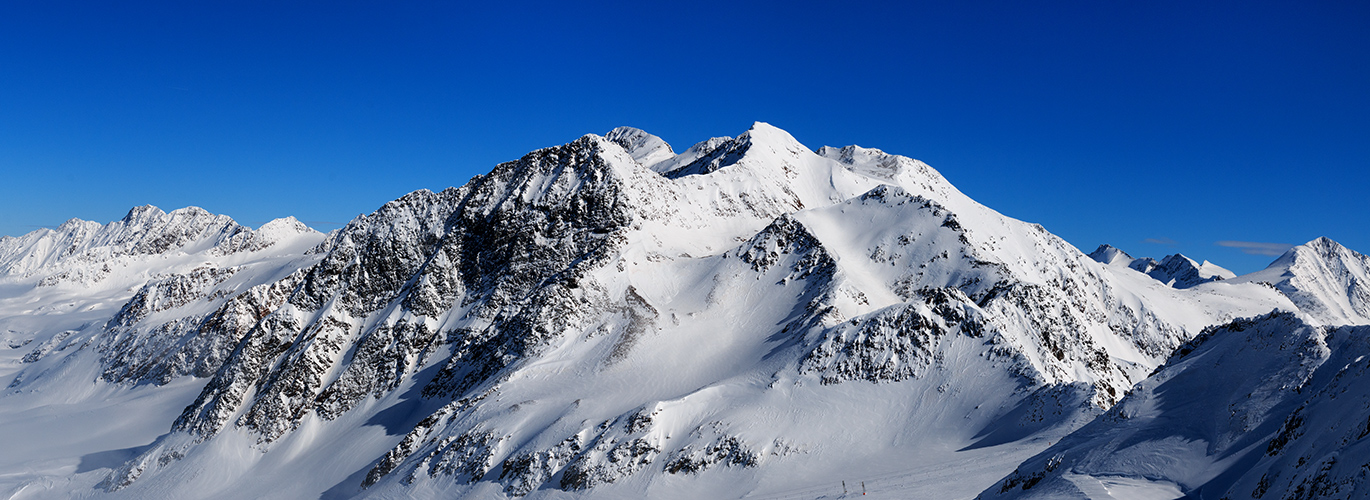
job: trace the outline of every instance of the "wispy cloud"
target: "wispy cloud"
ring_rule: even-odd
[[[1233,241],[1215,241],[1215,245],[1226,247],[1240,249],[1243,253],[1254,255],[1277,256],[1282,254],[1295,245],[1279,243]]]
[[[1175,240],[1165,237],[1160,238],[1147,238],[1141,241],[1144,243],[1153,244],[1163,245],[1170,246],[1174,246],[1178,244]]]

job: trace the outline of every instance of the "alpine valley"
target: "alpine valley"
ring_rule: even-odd
[[[1367,498],[1370,487],[1370,258],[1323,238],[1292,248],[1263,271],[1242,276],[1180,255],[1136,259],[1106,244],[1088,256],[1038,225],[1015,220],[969,199],[924,162],[860,147],[810,149],[776,127],[758,122],[740,136],[712,138],[678,153],[658,137],[628,126],[530,153],[452,189],[412,192],[325,235],[287,217],[254,229],[194,207],[165,212],[147,205],[108,225],[78,220],[0,241],[0,491],[2,498],[681,498]]]

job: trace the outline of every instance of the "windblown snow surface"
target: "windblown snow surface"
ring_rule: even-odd
[[[1246,455],[1225,462],[1186,443],[1213,438],[1180,430],[1209,424],[1209,410],[1167,412],[1175,421],[1145,435],[1181,432],[1183,443],[1163,437],[1139,458],[1100,473],[1102,488],[1061,486],[1059,471],[1096,478],[1077,458],[1125,412],[1144,393],[1233,335],[1216,333],[1277,320],[1270,342],[1355,330],[1334,327],[1366,319],[1366,259],[1326,239],[1309,243],[1254,275],[1196,282],[1163,281],[1111,259],[1099,263],[1039,226],[1008,218],[968,198],[922,161],[855,146],[811,150],[778,128],[760,122],[739,136],[712,138],[677,154],[662,139],[628,126],[530,153],[454,189],[413,192],[325,236],[286,218],[253,230],[193,207],[167,213],[145,206],[110,224],[75,221],[0,243],[0,384],[0,492],[12,498],[841,498],[970,498],[1043,470],[1032,488],[1013,492],[1059,491],[1102,498],[1120,491],[1181,495],[1259,470]],[[1261,439],[1288,404],[1269,388],[1240,443]],[[1307,361],[1271,357],[1279,387],[1300,385]],[[1173,479],[1145,460],[1168,454],[1205,465]],[[1276,490],[1304,476],[1284,473],[1265,480]],[[1352,462],[1339,461],[1325,477],[1345,478]],[[1174,268],[1206,268],[1178,255]]]

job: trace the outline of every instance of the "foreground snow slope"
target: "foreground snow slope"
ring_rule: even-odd
[[[1021,465],[1016,471],[984,492],[982,498],[1229,498],[1363,498],[1370,494],[1364,471],[1370,467],[1370,409],[1370,385],[1366,378],[1370,352],[1370,326],[1325,327],[1310,325],[1291,313],[1276,313],[1213,328],[1180,350],[1162,368],[1106,414]]]
[[[1366,496],[1365,472],[1370,466],[1370,450],[1362,441],[1370,432],[1370,386],[1363,377],[1370,348],[1370,327],[1363,326],[1370,311],[1370,259],[1324,237],[1290,249],[1264,270],[1229,280],[1266,285],[1289,297],[1298,308],[1215,327],[1178,349],[1168,362],[1109,411],[1030,460],[983,493],[981,497],[1082,498],[1266,498],[1357,498]]]
[[[1131,270],[1100,264],[1039,226],[1006,217],[966,197],[929,166],[911,159],[855,146],[810,150],[779,129],[760,123],[736,138],[710,138],[676,155],[667,143],[638,129],[623,128],[530,153],[458,188],[410,193],[328,236],[300,237],[232,262],[210,256],[124,290],[85,317],[73,337],[91,348],[66,349],[66,339],[42,344],[61,355],[14,373],[9,398],[44,387],[97,387],[71,391],[71,412],[88,411],[109,400],[135,415],[142,394],[170,394],[140,414],[163,425],[159,434],[141,431],[131,443],[81,442],[97,459],[15,478],[16,492],[122,498],[406,498],[412,496],[662,498],[831,495],[866,481],[876,496],[969,498],[1112,405],[1205,326],[1278,310],[1314,309],[1339,298],[1324,294],[1304,300],[1258,280],[1229,280],[1178,289]],[[61,260],[42,252],[13,251],[26,273]],[[37,424],[0,423],[15,433]],[[15,289],[15,304],[28,299],[29,289]],[[33,405],[57,412],[48,399]]]

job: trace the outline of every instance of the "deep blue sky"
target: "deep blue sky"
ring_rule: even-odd
[[[414,189],[444,189],[532,150],[628,124],[660,135],[679,150],[711,136],[737,135],[758,119],[786,129],[808,146],[859,144],[926,160],[972,197],[1010,216],[1042,224],[1087,252],[1105,241],[1141,257],[1180,252],[1243,272],[1259,269],[1274,258],[1215,244],[1222,241],[1298,244],[1323,235],[1370,253],[1370,2],[936,2],[907,4],[687,2],[665,8],[652,3],[402,2],[144,2],[15,0],[0,5],[0,234],[15,235],[75,217],[103,222],[118,219],[132,206],[151,203],[167,210],[193,204],[255,226],[291,214],[324,231]]]

